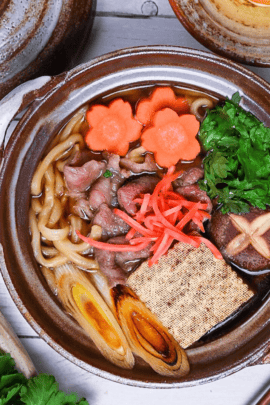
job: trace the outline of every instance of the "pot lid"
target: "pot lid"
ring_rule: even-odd
[[[169,0],[169,1],[176,15],[185,28],[201,43],[206,47],[219,54],[242,63],[257,66],[270,66],[270,44],[269,40],[270,30],[270,7],[265,5],[266,0],[257,0],[253,1],[247,0]]]
[[[83,0],[79,1],[73,0],[30,0],[26,2],[18,0],[3,0],[0,5],[0,98],[7,94],[12,88],[29,79],[43,74],[55,75],[71,67],[81,51],[92,25],[95,2],[94,0]]]

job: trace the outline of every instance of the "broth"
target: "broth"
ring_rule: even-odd
[[[43,273],[54,293],[58,295],[60,281],[55,278],[55,269],[72,264],[89,280],[100,290],[104,287],[103,298],[110,305],[110,296],[106,279],[109,274],[100,274],[100,279],[95,281],[95,274],[101,266],[101,259],[94,254],[95,249],[79,238],[77,231],[84,235],[90,234],[93,239],[102,239],[106,242],[102,227],[93,222],[101,207],[95,208],[89,202],[92,191],[101,180],[106,172],[115,181],[112,186],[114,197],[118,195],[114,188],[136,183],[143,176],[159,180],[165,175],[167,169],[156,164],[154,171],[152,160],[151,170],[146,169],[139,172],[131,172],[128,176],[126,167],[122,165],[119,157],[113,161],[112,154],[107,154],[102,151],[93,151],[86,147],[85,138],[89,128],[86,118],[86,112],[94,105],[99,104],[107,107],[113,100],[120,97],[131,104],[134,115],[140,100],[147,98],[156,87],[147,85],[129,89],[122,89],[110,94],[104,94],[76,113],[56,137],[37,169],[32,182],[32,196],[30,212],[30,226],[34,253]],[[196,347],[213,340],[227,333],[240,325],[253,313],[258,309],[268,294],[270,285],[270,276],[261,277],[244,275],[234,266],[233,268],[255,291],[254,297],[223,321],[214,327],[190,347]],[[190,106],[198,99],[207,98],[214,106],[225,101],[212,94],[208,94],[192,89],[173,86],[176,97],[186,97]],[[72,179],[74,185],[70,186],[72,180],[67,180],[67,167],[72,176],[92,161],[96,161],[91,166],[90,172],[97,171],[96,178],[83,188]],[[176,165],[176,172],[197,168],[202,169],[205,152],[201,151],[192,161],[179,160]],[[142,261],[148,258],[147,254],[137,260],[134,257],[124,263],[133,267],[131,271],[135,271]],[[129,153],[140,147],[140,140],[130,142]],[[109,208],[119,208],[119,201],[110,200]],[[197,111],[198,117],[203,118],[205,114],[204,108],[200,107]],[[142,154],[145,163],[148,152]],[[124,271],[118,276],[124,280]],[[121,237],[121,232],[113,237]],[[122,235],[129,231],[125,229]]]

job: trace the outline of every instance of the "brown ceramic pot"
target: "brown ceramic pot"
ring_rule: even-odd
[[[96,0],[62,0],[58,1],[36,0],[23,1],[19,0],[2,0],[0,6],[0,99],[6,95],[11,89],[25,81],[44,74],[55,75],[76,65],[76,59],[82,50],[89,35],[92,26]]]
[[[34,258],[30,243],[28,216],[30,193],[30,182],[37,165],[48,145],[54,136],[80,106],[98,96],[118,90],[139,86],[164,83],[193,88],[221,97],[231,96],[238,90],[242,96],[242,106],[251,111],[268,126],[270,126],[270,85],[245,68],[223,58],[208,53],[181,48],[161,46],[163,47],[145,47],[122,50],[98,58],[86,64],[79,66],[67,73],[53,78],[45,77],[24,84],[16,89],[0,103],[0,117],[4,118],[0,124],[0,139],[4,137],[5,130],[14,114],[32,101],[16,127],[4,151],[0,180],[0,255],[2,274],[9,291],[18,308],[37,333],[53,348],[72,362],[93,373],[111,380],[135,386],[156,388],[185,387],[212,381],[235,372],[249,365],[270,362],[270,298],[267,292],[257,300],[244,312],[227,326],[214,333],[204,341],[187,351],[191,366],[191,373],[183,379],[164,378],[152,371],[148,365],[137,359],[134,369],[130,371],[120,369],[104,359],[80,328],[62,309],[48,287]]]
[[[209,49],[216,53],[242,63],[257,66],[270,66],[270,44],[269,40],[270,30],[270,7],[264,7],[260,4],[245,0],[169,0],[173,10],[181,23],[189,32],[194,37],[202,44]]]

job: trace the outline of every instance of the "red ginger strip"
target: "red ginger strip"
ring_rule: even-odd
[[[139,251],[145,248],[149,243],[149,241],[147,240],[141,243],[134,245],[126,244],[128,245],[122,244],[124,245],[117,244],[113,244],[101,242],[85,236],[81,235],[79,231],[76,231],[77,235],[85,242],[96,248],[103,250],[107,250],[111,251],[120,252],[132,251],[134,252]]]
[[[204,233],[203,219],[212,217],[204,209],[208,208],[208,204],[197,202],[188,201],[182,196],[172,191],[172,183],[181,173],[174,173],[175,167],[173,166],[156,186],[152,195],[146,194],[133,200],[141,205],[139,210],[133,218],[124,212],[118,209],[114,209],[114,213],[121,217],[131,228],[126,237],[130,244],[125,245],[119,245],[101,242],[82,236],[78,231],[77,233],[80,238],[94,247],[101,249],[115,251],[139,251],[154,242],[151,248],[153,255],[148,262],[150,266],[158,261],[161,256],[167,253],[174,240],[192,245],[197,248],[203,242],[212,252],[217,259],[222,259],[222,256],[218,250],[209,240],[202,237],[184,233],[183,228],[192,220]],[[135,236],[139,234],[143,236]]]

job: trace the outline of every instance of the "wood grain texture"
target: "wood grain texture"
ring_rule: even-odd
[[[174,13],[168,1],[166,0],[155,0],[151,1],[147,0],[97,0],[97,14],[116,15],[116,16],[125,15],[130,15],[133,17],[139,17],[144,15],[143,12],[144,7],[151,3],[155,4],[158,10],[158,16],[170,17],[171,18],[176,18]]]
[[[177,405],[185,403],[191,405],[210,405],[214,404],[223,405],[252,405],[270,383],[270,365],[265,365],[250,367],[222,380],[213,383],[192,388],[159,390],[129,387],[117,384],[86,372],[56,353],[44,340],[40,339],[15,306],[0,275],[0,309],[10,323],[31,357],[38,372],[45,372],[54,375],[59,383],[61,389],[70,392],[78,392],[79,396],[85,396],[91,405],[147,405],[152,402],[161,405]],[[183,27],[173,13],[168,0],[155,0],[158,10],[158,15],[147,17],[142,12],[142,5],[146,2],[143,0],[97,0],[97,14],[89,41],[83,55],[77,60],[76,64],[86,62],[97,56],[127,47],[146,45],[166,45],[184,46],[199,49],[204,49]],[[251,68],[259,75],[270,82],[270,69],[258,68]]]
[[[193,388],[173,389],[153,389],[137,388],[123,385],[103,379],[85,371],[66,360],[47,345],[44,341],[36,339],[24,338],[21,341],[33,360],[38,372],[53,373],[58,381],[61,389],[67,392],[72,392],[76,391],[81,396],[85,396],[90,405],[146,405],[150,404],[163,405],[177,405],[181,404],[196,405],[251,405],[251,400],[257,398],[270,382],[270,366],[256,366],[248,368],[222,380]]]
[[[91,35],[89,39],[89,45],[75,62],[78,64],[87,62],[98,56],[121,49],[130,47],[156,45],[168,45],[192,48],[209,52],[209,50],[199,43],[186,31],[177,18],[153,17],[145,18],[117,17],[113,15],[103,16],[97,15],[95,19]],[[270,82],[270,68],[248,67],[251,70],[266,80]],[[166,3],[167,0],[162,1]]]
[[[0,350],[6,353],[10,353],[15,361],[17,369],[21,372],[28,378],[32,377],[32,376],[36,375],[36,371],[34,366],[27,352],[23,346],[21,342],[15,333],[10,324],[5,318],[0,311]]]

